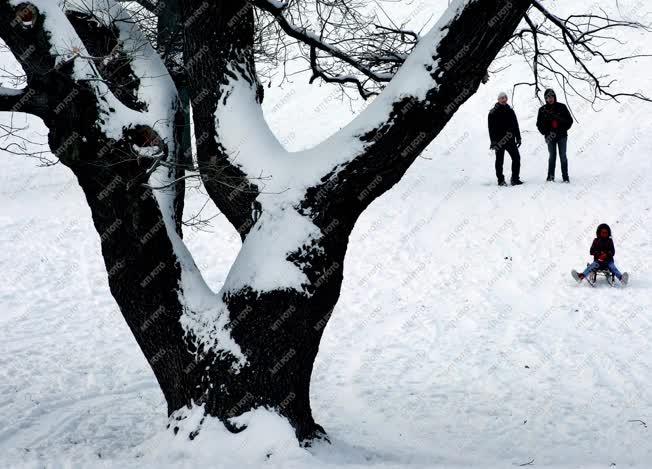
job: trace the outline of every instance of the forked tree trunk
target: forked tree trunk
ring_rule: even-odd
[[[169,165],[167,181],[183,174],[176,163],[183,160],[179,132],[174,141],[160,142],[154,130],[136,125],[124,127],[120,140],[108,139],[96,123],[110,117],[99,112],[100,102],[89,83],[74,81],[71,64],[53,68],[49,39],[41,20],[27,30],[7,20],[16,8],[0,0],[0,33],[17,57],[30,49],[43,69],[31,68],[28,84],[51,100],[46,111],[37,111],[50,129],[50,147],[75,174],[85,194],[100,238],[111,291],[156,376],[167,401],[169,415],[197,404],[235,430],[229,419],[262,405],[274,409],[289,420],[301,441],[325,435],[312,416],[309,397],[312,368],[324,329],[339,298],[348,239],[359,215],[373,200],[394,185],[420,153],[444,127],[459,106],[476,91],[489,66],[529,7],[529,1],[474,0],[441,25],[441,37],[432,46],[415,73],[428,74],[432,81],[426,93],[397,94],[390,110],[371,127],[353,137],[362,144],[360,153],[326,171],[318,181],[285,206],[269,198],[260,203],[261,189],[235,161],[233,152],[223,146],[215,111],[230,101],[226,84],[245,79],[261,103],[252,52],[253,24],[250,3],[238,0],[207,2],[192,0],[184,1],[184,20],[193,19],[185,33],[185,56],[194,111],[200,169],[208,193],[245,241],[229,277],[248,278],[254,285],[266,262],[258,247],[274,245],[297,220],[315,229],[312,237],[299,239],[276,261],[293,266],[303,278],[300,286],[253,289],[244,282],[229,284],[206,305],[193,300],[193,291],[201,282],[192,263],[180,243],[183,185],[175,182],[165,189],[148,187],[151,160],[129,157],[134,147],[157,147]],[[102,29],[84,27],[91,18],[81,16],[74,23],[87,48],[97,57],[109,52],[95,48],[111,46],[111,41],[91,41]],[[65,101],[65,119],[52,110]],[[141,106],[134,97],[131,108]],[[171,200],[172,210],[166,209],[166,200]],[[26,71],[30,63],[22,59]]]
[[[236,0],[205,4],[198,0],[184,1],[186,18],[192,17],[197,27],[185,33],[185,49],[197,133],[210,137],[198,142],[198,156],[203,180],[210,196],[245,239],[243,250],[246,257],[252,232],[269,232],[270,218],[284,217],[286,212],[295,210],[318,228],[320,235],[308,245],[296,244],[287,258],[299,267],[308,280],[300,289],[257,291],[245,287],[223,295],[229,310],[232,337],[245,352],[249,363],[239,374],[230,375],[218,367],[209,379],[222,390],[212,394],[209,413],[224,419],[260,405],[271,406],[289,418],[301,440],[323,434],[312,418],[309,400],[310,376],[323,331],[339,297],[349,236],[358,217],[373,200],[397,183],[413,161],[444,127],[462,103],[475,93],[492,61],[513,32],[529,6],[529,1],[504,2],[497,0],[473,1],[442,27],[442,37],[430,55],[437,67],[423,63],[432,78],[432,88],[420,99],[407,96],[397,98],[386,120],[355,137],[365,144],[364,150],[344,165],[334,167],[289,207],[279,209],[272,196],[260,197],[259,185],[247,176],[238,163],[248,156],[222,145],[224,128],[216,117],[221,106],[230,106],[232,83],[240,79],[248,84],[260,105],[262,92],[256,78],[252,52],[253,24],[250,2]],[[262,216],[258,220],[251,218],[253,198],[261,201]],[[210,27],[216,34],[209,39],[202,33]],[[243,126],[256,121],[237,116]],[[274,243],[276,232],[272,229],[268,243]],[[228,186],[217,175],[228,175]]]

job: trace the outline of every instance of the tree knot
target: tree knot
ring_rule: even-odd
[[[33,4],[29,3],[21,3],[16,7],[15,12],[15,17],[11,24],[14,27],[19,26],[24,29],[33,29],[39,17],[39,13],[37,8]]]

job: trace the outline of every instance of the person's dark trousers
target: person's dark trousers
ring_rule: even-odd
[[[515,142],[511,141],[504,146],[496,149],[496,160],[495,164],[496,176],[499,182],[504,182],[505,180],[503,172],[505,150],[510,156],[512,161],[511,176],[511,181],[517,181],[520,177],[520,154]]]
[[[568,171],[567,148],[567,136],[547,136],[547,142],[549,154],[548,175],[548,179],[554,179],[555,173],[557,154],[557,149],[559,149],[559,153],[563,180],[566,181],[569,179]]]

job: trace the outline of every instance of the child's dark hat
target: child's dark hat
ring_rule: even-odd
[[[603,223],[599,225],[596,230],[596,236],[599,236],[600,231],[604,229],[605,229],[608,231],[609,235],[610,238],[612,234],[611,231],[611,230],[608,224],[604,223]]]

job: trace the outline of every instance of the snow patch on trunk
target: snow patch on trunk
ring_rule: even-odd
[[[24,90],[26,89],[21,89],[9,88],[1,86],[0,87],[0,96],[19,96],[26,91]]]
[[[270,210],[263,211],[260,218],[251,230],[244,243],[225,282],[223,290],[229,294],[250,286],[254,291],[270,291],[282,289],[292,289],[305,292],[304,286],[310,282],[301,267],[287,260],[289,254],[303,246],[307,246],[322,235],[320,230],[309,218],[298,213],[294,207],[288,205],[284,207],[270,207]]]
[[[238,77],[221,86],[221,98],[215,113],[217,142],[223,146],[233,164],[237,165],[259,187],[261,192],[257,199],[262,208],[260,216],[249,233],[223,286],[223,293],[233,293],[248,287],[257,292],[293,289],[307,294],[304,286],[310,282],[301,267],[286,259],[290,254],[320,238],[322,233],[309,217],[299,213],[296,208],[305,195],[306,189],[313,185],[319,170],[315,170],[315,162],[306,160],[303,153],[288,153],[275,137],[265,119],[261,107],[256,98],[255,84],[241,72],[245,67],[230,67],[231,75]]]
[[[250,177],[265,177],[270,176],[274,179],[287,175],[287,168],[284,164],[284,157],[287,153],[273,133],[265,120],[260,103],[257,101],[255,85],[250,83],[251,78],[244,76],[239,67],[230,65],[228,74],[238,77],[225,84],[221,84],[219,91],[221,97],[215,113],[216,133],[217,143],[221,144],[229,155],[232,163],[238,166]]]
[[[170,185],[173,179],[168,168],[159,166],[150,178],[150,184],[155,188],[153,192],[161,211],[165,224],[166,230],[181,268],[181,276],[179,297],[181,302],[185,307],[180,321],[184,330],[198,348],[209,349],[218,354],[227,352],[235,358],[234,369],[238,369],[246,364],[247,360],[238,344],[234,341],[227,329],[229,322],[229,313],[228,309],[219,296],[214,293],[206,283],[189,250],[176,231],[174,205],[174,186]]]
[[[258,468],[269,463],[276,467],[280,463],[284,468],[297,463],[310,464],[313,459],[310,453],[301,447],[289,422],[277,413],[265,408],[257,408],[230,419],[231,423],[239,427],[247,427],[244,431],[237,433],[230,433],[220,420],[206,415],[204,406],[195,406],[190,409],[185,409],[175,412],[170,419],[170,429],[161,432],[135,449],[136,455],[147,467],[171,467],[176,463],[184,465],[191,460],[194,467]],[[173,427],[178,427],[178,433],[174,434]],[[192,434],[192,441],[187,437]]]

